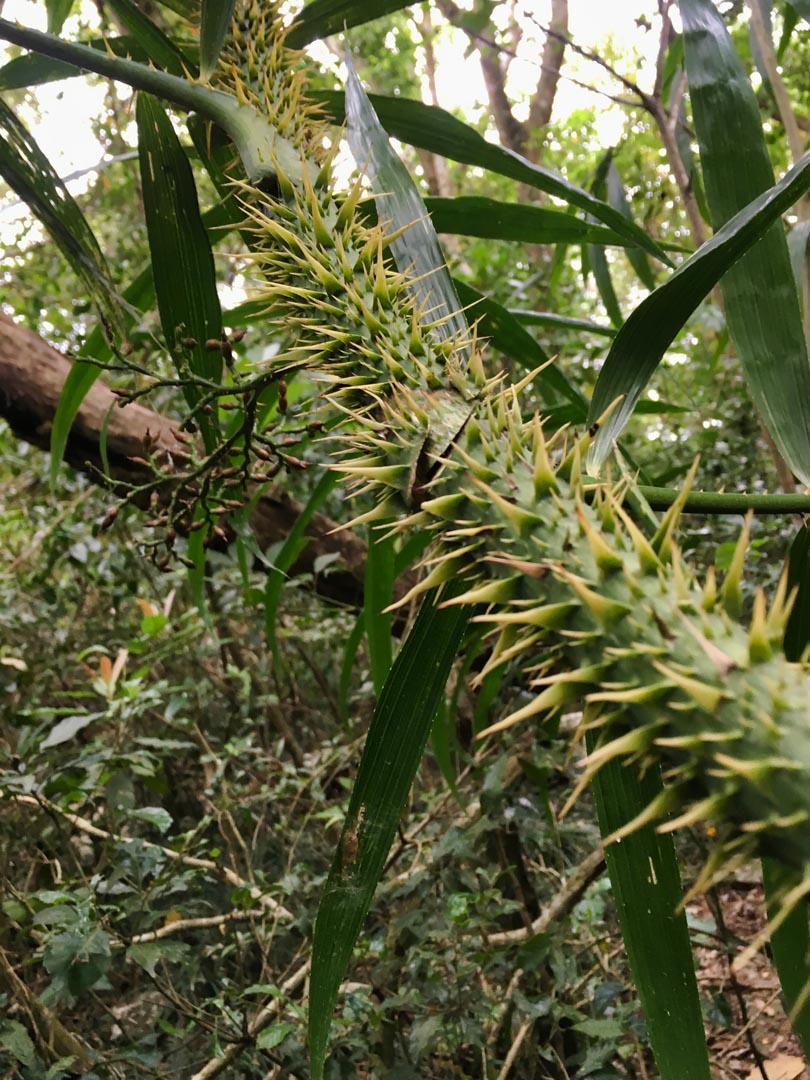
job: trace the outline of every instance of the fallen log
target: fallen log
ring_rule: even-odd
[[[151,479],[148,467],[130,460],[143,457],[145,445],[151,444],[154,449],[178,450],[186,446],[177,438],[175,422],[136,402],[119,407],[119,400],[102,379],[98,379],[85,397],[69,435],[65,453],[65,462],[100,483],[144,484]],[[52,426],[63,385],[72,365],[70,359],[0,310],[0,415],[18,437],[43,450],[49,449]],[[361,605],[367,544],[348,529],[336,532],[337,523],[323,514],[315,513],[306,530],[308,543],[293,566],[292,573],[312,572],[316,591],[327,598],[349,605]],[[263,550],[287,537],[303,507],[276,485],[260,497],[250,521],[258,543]],[[324,556],[332,556],[328,574],[315,573],[316,560]],[[100,445],[106,422],[106,450],[109,470],[105,478]]]

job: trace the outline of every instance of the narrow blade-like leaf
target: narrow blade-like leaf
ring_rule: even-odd
[[[195,183],[188,159],[163,108],[154,97],[140,93],[138,97],[136,112],[139,136],[139,156],[144,205],[155,286],[164,337],[167,347],[178,370],[189,369],[194,375],[216,382],[221,378],[222,353],[206,347],[206,342],[218,342],[222,335],[222,321],[212,249],[200,215]],[[211,418],[203,415],[198,418],[207,449],[213,449],[215,440]],[[201,397],[199,388],[188,384],[185,393],[188,403],[193,407]]]
[[[553,172],[531,162],[514,152],[489,142],[476,130],[439,107],[426,105],[419,101],[370,94],[370,100],[382,125],[388,133],[406,143],[460,162],[480,167],[555,195],[571,205],[590,213],[600,222],[670,266],[672,262],[663,250],[635,224],[607,204]],[[337,123],[343,123],[346,113],[343,93],[321,91],[314,96]]]
[[[583,246],[582,259],[582,268],[583,276],[587,284],[588,275],[592,273],[606,312],[612,324],[618,328],[623,324],[624,318],[613,285],[609,264],[604,249],[587,243]],[[607,175],[612,162],[614,151],[611,147],[603,155],[596,167],[590,190],[597,198],[605,200],[607,191]]]
[[[721,283],[730,335],[739,355],[753,400],[786,462],[805,484],[810,483],[810,374],[810,366],[784,230],[776,221],[754,250],[729,271]],[[680,11],[684,33],[686,64],[694,124],[700,150],[705,190],[713,224],[718,228],[773,185],[773,173],[761,125],[759,105],[749,79],[722,18],[712,0],[680,0]]]
[[[787,6],[792,7],[802,19],[803,19],[810,24],[810,0],[791,0]]]
[[[781,63],[785,52],[790,42],[794,30],[799,19],[799,15],[794,5],[786,1],[784,5],[782,31],[776,53],[778,62]],[[810,0],[806,0],[808,12],[810,13]],[[807,19],[810,21],[810,14]]]
[[[788,235],[788,246],[794,280],[803,310],[806,305],[808,289],[810,282],[810,220],[803,220],[796,224]],[[805,325],[808,325],[807,313],[805,313]]]
[[[514,316],[520,323],[528,325],[555,326],[594,334],[600,336],[614,338],[618,331],[612,327],[595,323],[590,320],[548,312],[542,312],[519,309],[509,309],[510,314]]]
[[[536,244],[579,243],[622,246],[628,246],[627,238],[612,230],[561,211],[521,204],[504,202],[480,196],[457,196],[452,198],[429,197],[423,200],[437,231],[455,234]],[[641,254],[634,245],[632,249],[636,254]]]
[[[592,272],[606,312],[613,325],[618,328],[623,324],[624,318],[613,285],[609,264],[604,249],[596,246],[587,245],[586,250],[587,254],[583,262]]]
[[[589,414],[589,422],[594,422],[618,397],[623,399],[597,434],[590,457],[590,466],[597,469],[607,456],[615,440],[626,424],[644,387],[667,349],[690,315],[739,258],[752,248],[768,229],[810,186],[810,156],[806,156],[778,183],[735,216],[632,312],[616,337],[597,381]]]
[[[606,178],[606,191],[608,203],[622,214],[629,220],[633,220],[631,208],[627,200],[622,180],[614,161],[610,161]],[[655,276],[649,262],[647,254],[636,247],[628,247],[627,256],[639,279],[646,288],[650,290],[655,289]]]
[[[40,220],[61,252],[82,280],[110,331],[121,329],[121,316],[119,302],[103,255],[93,232],[77,204],[35,140],[4,101],[0,100],[0,175]]]
[[[379,217],[389,234],[405,230],[389,244],[399,271],[409,274],[409,287],[423,323],[430,326],[430,332],[442,339],[464,339],[469,331],[433,226],[414,180],[394,150],[355,71],[350,52],[347,48],[346,61],[348,72],[346,87],[347,137],[357,167],[368,176],[375,194]]]
[[[47,28],[49,33],[56,34],[60,33],[67,18],[70,14],[73,7],[74,0],[46,0],[47,20]]]
[[[801,901],[776,929],[772,930],[770,942],[772,955],[793,1027],[800,1039],[806,1056],[810,1055],[810,1003],[806,997],[810,981],[810,926],[808,922],[808,904]],[[762,859],[762,868],[768,916],[770,920],[781,911],[783,895],[802,883],[802,874],[786,867],[775,859]],[[803,1003],[797,1013],[793,1013],[794,1007],[802,999]]]
[[[53,81],[76,77],[84,73],[79,66],[41,54],[32,52],[15,57],[0,68],[0,91],[32,87]],[[92,39],[86,43],[91,47],[102,50],[106,45],[115,55],[130,58],[137,61],[145,61],[149,58],[144,50],[134,38],[128,36]]]
[[[381,17],[413,5],[418,0],[314,0],[300,10],[288,38],[288,42],[292,48],[300,48],[316,39],[324,37]]]
[[[235,5],[235,0],[202,0],[200,20],[200,61],[201,77],[207,81],[215,69],[229,28]]]
[[[314,933],[309,1011],[309,1040],[312,1080],[321,1080],[332,1015],[341,982],[380,877],[431,728],[432,722],[471,611],[463,606],[439,607],[434,593],[425,600],[412,629],[394,663],[374,713],[349,804],[348,813],[319,908]]]
[[[646,825],[604,849],[626,954],[634,977],[661,1080],[710,1080],[710,1070],[694,967],[685,914],[679,906],[683,895],[672,837]],[[648,768],[642,777],[634,768],[614,759],[598,772],[593,784],[601,833],[606,838],[642,813],[663,789],[658,768]],[[587,735],[590,752],[597,746],[593,732]]]
[[[187,73],[196,74],[196,68],[172,40],[131,0],[107,0],[111,9],[122,25],[143,50],[150,62],[175,75],[183,76]]]
[[[364,616],[372,678],[375,693],[379,698],[391,667],[392,657],[392,626],[391,613],[385,610],[392,604],[395,573],[395,555],[393,538],[373,529],[369,530],[364,589]]]
[[[810,643],[810,527],[805,522],[798,531],[791,545],[787,560],[788,588],[790,593],[796,592],[785,632],[784,643],[784,650],[789,660],[799,661]]]

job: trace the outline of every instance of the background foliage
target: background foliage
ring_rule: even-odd
[[[231,1050],[243,1077],[307,1076],[304,988],[314,919],[346,810],[359,751],[392,650],[390,624],[320,599],[311,574],[268,578],[268,563],[291,566],[294,552],[280,544],[257,558],[248,540],[206,555],[204,576],[190,577],[135,506],[125,508],[108,530],[111,498],[87,476],[64,468],[51,489],[45,456],[3,426],[0,472],[2,749],[0,971],[0,1061],[11,1077],[202,1075],[215,1057]],[[344,986],[325,1075],[419,1077],[646,1076],[652,1068],[638,999],[628,974],[588,796],[562,821],[557,817],[577,772],[564,741],[526,730],[480,745],[473,734],[524,701],[520,683],[491,676],[474,692],[468,678],[482,663],[482,642],[468,630],[464,655],[454,668],[414,792]],[[483,68],[489,95],[462,117],[470,126],[626,213],[677,260],[710,233],[688,96],[677,136],[696,202],[691,215],[663,140],[660,116],[678,91],[678,35],[664,43],[661,86],[635,85],[635,73],[662,28],[656,12],[638,15],[638,41],[571,41],[559,2],[549,13],[557,38],[509,3],[437,3],[397,11],[351,30],[357,66],[369,91],[441,105],[434,76],[459,47]],[[460,230],[445,242],[455,276],[517,314],[502,332],[507,346],[490,360],[517,375],[547,354],[577,393],[547,403],[561,420],[579,395],[589,398],[612,336],[666,269],[636,249],[572,241],[500,242]],[[792,482],[753,409],[717,294],[711,294],[669,350],[623,439],[627,458],[649,486],[673,486],[700,453],[697,487],[766,493]],[[79,203],[120,291],[150,262],[141,186],[128,156],[134,143],[128,93],[107,88],[94,128],[106,155],[125,157],[92,173]],[[97,321],[81,279],[25,217],[4,232],[3,299],[5,312],[74,355],[85,348]],[[518,180],[406,146],[402,153],[427,198],[473,196],[561,211],[562,202]],[[250,269],[242,237],[212,233],[227,328],[248,330],[234,361],[242,369],[288,342],[272,339],[238,302]],[[147,403],[180,421],[186,414],[151,295],[128,314],[128,338],[140,367],[158,380]],[[772,85],[758,72],[746,8],[720,5],[754,87],[771,162],[779,173],[791,160],[785,121]],[[807,36],[787,3],[770,13],[783,83],[799,121],[807,102]],[[681,543],[697,565],[728,566],[739,520],[690,516]],[[537,116],[547,46],[566,41],[564,73],[591,89],[568,115]],[[797,522],[789,516],[755,520],[753,584],[774,585]],[[76,8],[67,27],[83,38],[138,32],[129,4]],[[704,988],[702,1001],[721,1058],[722,1030],[741,1023],[730,975]],[[197,46],[182,3],[136,8],[192,58]],[[38,93],[12,52],[0,75],[4,102],[35,117]],[[219,198],[200,145],[174,116],[205,213]],[[324,450],[303,440],[307,469],[289,468],[285,483],[305,503],[321,478]],[[342,86],[337,39],[315,47],[316,85],[325,94]],[[305,418],[318,386],[300,375],[287,392]],[[682,843],[687,876],[701,858],[706,838],[698,831]],[[320,508],[341,520],[344,493],[320,484]],[[716,945],[717,915],[693,913],[693,932]],[[392,568],[380,552],[369,591],[390,589]],[[518,79],[511,61],[529,43],[535,80]],[[132,374],[114,368],[103,375],[111,385],[132,386]],[[418,553],[400,547],[390,558],[403,571]],[[606,94],[621,99],[607,139]],[[52,2],[47,11],[53,31],[70,9]],[[801,228],[801,204],[787,224]],[[314,575],[336,572],[328,559]]]

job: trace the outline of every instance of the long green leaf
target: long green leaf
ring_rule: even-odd
[[[368,642],[371,671],[375,693],[379,698],[392,664],[392,622],[391,613],[386,611],[393,599],[393,586],[395,578],[395,555],[393,537],[381,535],[378,530],[369,529],[364,588],[364,620]]]
[[[776,51],[777,60],[781,65],[784,54],[790,42],[794,30],[799,19],[798,13],[793,5],[788,2],[784,4],[782,32],[780,38],[779,44]],[[810,3],[808,3],[808,10],[810,10]]]
[[[121,23],[142,48],[150,62],[175,75],[182,76],[188,71],[192,74],[197,74],[191,61],[165,33],[157,26],[130,0],[107,0],[109,6]]]
[[[609,265],[604,248],[588,244],[585,249],[583,263],[593,274],[599,294],[604,306],[605,310],[613,325],[618,328],[623,324],[624,318],[614,289]]]
[[[413,627],[395,661],[374,713],[349,804],[347,817],[320,904],[314,932],[309,1010],[309,1041],[312,1080],[321,1080],[332,1015],[341,982],[385,863],[442,694],[471,611],[461,606],[439,607],[435,594],[427,595]]]
[[[200,23],[200,57],[201,77],[207,81],[215,69],[229,28],[235,5],[235,0],[202,0]]]
[[[658,833],[653,826],[641,827],[619,841],[606,845],[605,854],[624,945],[644,1013],[651,1045],[662,1080],[709,1080],[710,1071],[694,967],[685,914],[679,907],[683,895],[672,835]],[[623,762],[611,761],[597,773],[593,786],[602,838],[606,838],[642,813],[663,789],[659,770],[647,769],[643,776]],[[587,735],[589,752],[596,748],[596,737],[592,731]]]
[[[582,259],[582,272],[587,285],[588,273],[592,273],[606,312],[612,324],[618,328],[623,324],[624,318],[614,289],[609,265],[604,248],[588,244],[583,246]],[[606,151],[597,165],[590,189],[593,195],[602,200],[606,199],[607,185],[607,175],[615,151],[611,148]]]
[[[792,1012],[799,999],[805,996],[810,979],[810,910],[806,901],[801,901],[777,929],[771,931],[771,951],[788,1008]],[[797,532],[787,558],[787,591],[796,594],[785,631],[784,647],[786,659],[798,662],[810,644],[810,527],[805,523]],[[801,875],[792,872],[773,859],[763,859],[762,872],[769,918],[779,913],[783,894],[801,884]],[[806,1001],[791,1020],[806,1054],[810,1054],[810,1001]]]
[[[788,588],[791,593],[795,592],[793,604],[785,632],[784,641],[784,650],[789,660],[799,661],[810,643],[810,527],[806,522],[799,529],[792,542],[787,560]]]
[[[613,230],[588,222],[564,212],[551,209],[505,202],[479,196],[457,196],[453,198],[430,197],[423,200],[437,231],[486,238],[517,241],[537,244],[582,243],[628,247],[628,240]],[[637,248],[632,246],[633,253],[641,255]]]
[[[721,283],[730,335],[739,354],[753,400],[786,462],[805,484],[810,483],[810,384],[810,366],[784,230],[777,221],[752,251],[726,274]],[[706,194],[713,224],[718,228],[773,184],[773,173],[761,127],[759,104],[724,22],[712,0],[680,0],[680,10],[684,32],[685,54],[693,118],[700,150]]]
[[[29,88],[46,83],[79,76],[83,74],[82,68],[73,64],[37,53],[29,53],[13,58],[0,68],[0,90]],[[150,58],[149,53],[135,36],[126,35],[121,37],[93,38],[85,44],[99,51],[110,50],[117,56],[147,63]],[[193,42],[184,42],[181,54],[190,70],[196,67],[195,57],[199,47]]]
[[[621,397],[621,402],[598,432],[590,456],[590,467],[598,468],[610,452],[613,443],[626,424],[644,387],[667,349],[690,315],[739,258],[749,251],[773,224],[810,186],[810,156],[806,156],[777,184],[736,215],[633,311],[617,335],[598,378],[591,403],[588,422],[593,423],[607,407]]]
[[[547,312],[542,312],[519,309],[509,309],[510,313],[521,323],[529,325],[544,325],[581,331],[611,338],[616,336],[617,330],[613,327],[595,323],[589,320]]]
[[[606,184],[606,195],[608,203],[630,220],[633,220],[632,211],[626,197],[623,182],[614,161],[612,159],[607,169]],[[655,288],[655,276],[651,267],[646,253],[635,247],[630,247],[627,252],[627,256],[639,279],[645,287],[651,291]]]
[[[604,202],[549,170],[530,162],[518,154],[489,142],[478,132],[443,109],[414,100],[370,94],[370,100],[381,123],[388,133],[406,143],[460,162],[480,167],[545,191],[587,212],[627,241],[642,248],[669,266],[673,265],[666,253],[636,225]],[[344,93],[322,91],[313,95],[335,122],[343,123],[345,116]]]
[[[288,38],[288,42],[292,48],[300,48],[314,40],[342,31],[413,5],[418,0],[314,0],[300,10]]]
[[[199,17],[199,0],[158,0],[162,7],[166,7],[190,21],[195,20]]]
[[[788,246],[795,285],[799,296],[802,307],[805,301],[805,291],[810,281],[810,220],[802,220],[793,227],[788,235]],[[807,325],[807,319],[805,315],[805,325]]]
[[[103,255],[93,232],[77,204],[35,140],[5,102],[0,99],[0,175],[40,220],[61,252],[82,280],[110,331],[121,329],[121,315],[119,302]]]
[[[432,222],[428,216],[418,188],[404,164],[393,149],[355,70],[350,52],[347,48],[345,60],[348,72],[345,97],[348,142],[357,166],[370,180],[379,215],[392,235],[390,249],[399,271],[408,273],[408,285],[421,320],[429,329],[429,333],[441,339],[465,340],[468,328]]]
[[[47,28],[49,33],[58,34],[61,32],[63,26],[73,7],[74,0],[46,0],[47,20]]]
[[[222,318],[211,246],[200,215],[195,183],[188,159],[162,106],[151,95],[139,94],[136,109],[139,138],[139,157],[144,207],[156,293],[165,343],[179,372],[189,369],[193,374],[214,382],[220,381],[222,368],[222,352],[206,349],[206,341],[220,341],[222,334]],[[216,444],[212,420],[204,415],[199,417],[201,433],[209,451]],[[185,389],[186,400],[193,407],[200,399],[200,390],[192,385]]]
[[[799,16],[807,22],[810,23],[810,0],[790,0],[790,6],[797,12]]]
[[[792,1013],[795,1005],[802,999],[804,1004],[791,1019],[793,1027],[800,1039],[806,1056],[810,1055],[810,1003],[806,997],[810,981],[810,926],[808,922],[808,906],[806,901],[801,901],[781,924],[771,932],[770,946],[788,1011]],[[780,911],[785,893],[802,884],[802,874],[786,867],[775,859],[762,859],[762,867],[768,917],[772,919]]]

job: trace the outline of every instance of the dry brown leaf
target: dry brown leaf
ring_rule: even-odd
[[[768,1080],[794,1080],[804,1071],[805,1063],[803,1058],[791,1055],[780,1054],[774,1059],[764,1062],[764,1068]],[[762,1073],[758,1067],[754,1067],[744,1080],[762,1080]]]

